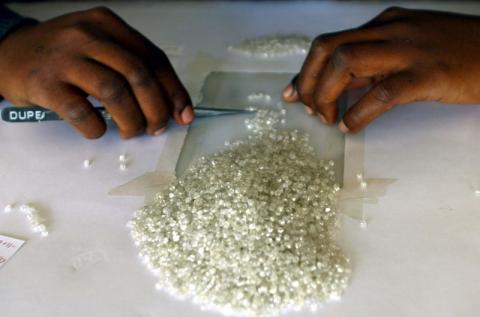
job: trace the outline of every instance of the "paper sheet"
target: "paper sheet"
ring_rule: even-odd
[[[0,269],[18,252],[23,245],[25,241],[11,237],[0,235]]]

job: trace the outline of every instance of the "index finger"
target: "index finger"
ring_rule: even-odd
[[[351,82],[353,78],[369,78],[387,74],[397,72],[406,68],[410,65],[409,58],[409,49],[402,50],[396,45],[384,41],[355,44],[347,44],[339,46],[329,61],[318,82],[318,85],[315,90],[314,101],[314,110],[320,113],[323,117],[324,121],[328,123],[335,123],[338,111],[336,102],[340,95],[348,86]]]
[[[84,55],[108,67],[122,75],[128,83],[135,98],[145,117],[147,125],[145,130],[150,134],[157,134],[165,128],[167,124],[170,110],[166,99],[165,92],[154,75],[141,59],[120,45],[108,39],[102,39],[94,42],[85,48]]]
[[[352,29],[344,31],[320,35],[312,43],[311,47],[293,87],[296,91],[299,100],[303,102],[306,106],[312,107],[314,103],[314,92],[321,74],[327,63],[329,58],[338,46],[345,43],[382,40],[385,36],[383,31],[377,28],[368,28],[366,29]]]
[[[170,109],[177,123],[182,124],[189,124],[193,119],[192,103],[189,95],[179,78],[165,53],[159,48],[139,32],[134,29],[109,9],[105,8],[98,8],[86,12],[97,22],[99,27],[106,33],[112,37],[125,47],[131,50],[141,58],[152,68],[168,99]]]

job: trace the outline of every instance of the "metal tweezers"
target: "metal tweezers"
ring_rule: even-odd
[[[1,113],[1,117],[3,121],[15,123],[30,122],[57,121],[63,120],[59,115],[52,111],[41,107],[33,106],[35,107],[8,107],[3,109]],[[229,115],[252,113],[257,110],[239,109],[227,109],[204,107],[199,106],[194,108],[195,118],[202,118]],[[104,107],[96,107],[96,109],[105,120],[110,121],[113,119]]]

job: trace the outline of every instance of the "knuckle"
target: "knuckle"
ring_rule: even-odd
[[[120,102],[125,95],[128,90],[126,83],[122,80],[115,77],[113,77],[109,80],[100,82],[98,86],[98,94],[100,99],[108,103],[116,103]]]
[[[314,46],[324,46],[328,45],[332,36],[331,37],[331,33],[323,33],[314,38],[313,43]]]
[[[324,93],[323,93],[321,88],[317,90],[314,95],[314,101],[316,108],[324,110],[325,104],[330,102],[330,100],[327,100]]]
[[[322,34],[318,36],[313,40],[312,45],[312,49],[315,53],[326,54],[331,50],[331,43],[332,35],[328,33],[326,34]]]
[[[386,104],[390,104],[393,99],[394,93],[394,89],[392,85],[387,82],[389,81],[381,81],[376,87],[373,92],[373,98],[381,103]]]
[[[100,6],[96,7],[86,11],[87,15],[92,18],[97,19],[112,19],[116,18],[116,16],[114,12],[109,8],[104,6]]]
[[[335,68],[348,68],[350,65],[352,60],[354,60],[355,56],[354,57],[355,52],[354,51],[350,46],[346,45],[340,45],[340,46],[336,48],[332,56],[331,60],[334,67]]]
[[[316,91],[316,92],[314,96],[314,100],[315,108],[324,115],[327,119],[331,118],[331,114],[335,113],[336,109],[334,105],[337,99],[333,96],[329,96],[329,95],[325,88],[321,88]]]
[[[66,118],[69,122],[76,123],[82,123],[94,114],[92,110],[84,107],[78,104],[79,103],[70,102],[65,105],[65,109],[64,111]]]
[[[153,76],[149,70],[143,65],[139,63],[133,63],[131,70],[127,73],[126,77],[130,84],[133,86],[143,87],[152,85],[155,81]]]
[[[91,41],[94,37],[93,35],[87,27],[82,23],[76,23],[72,25],[65,28],[64,29],[62,33],[61,31],[60,37],[61,37],[65,40],[76,42],[81,41],[79,42]]]
[[[305,103],[309,101],[312,97],[313,95],[313,91],[305,86],[306,85],[301,85],[297,87],[297,92],[301,100]]]
[[[398,16],[405,12],[405,9],[401,7],[395,6],[391,6],[384,10],[381,14],[381,16],[385,16],[392,17]]]

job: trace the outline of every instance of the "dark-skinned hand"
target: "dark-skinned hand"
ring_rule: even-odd
[[[149,134],[158,134],[164,131],[171,116],[180,124],[189,124],[194,118],[190,97],[177,76],[164,52],[127,24],[107,8],[97,8],[64,15],[45,22],[25,25],[7,36],[0,44],[0,95],[17,106],[27,106],[36,105],[53,110],[73,126],[87,138],[97,138],[105,133],[106,124],[87,99],[88,94],[94,97],[105,106],[118,127],[121,137],[130,138],[145,131]]]
[[[358,132],[382,114],[396,106],[418,101],[435,101],[458,104],[480,104],[480,85],[478,81],[480,77],[480,17],[431,11],[390,8],[359,28],[318,36],[314,41],[300,72],[284,90],[284,100],[291,102],[300,101],[306,105],[306,111],[319,117],[321,121],[327,124],[334,124],[338,119],[338,111],[336,102],[341,93],[348,89],[371,86],[369,90],[353,105],[347,111],[338,126],[344,132]]]

